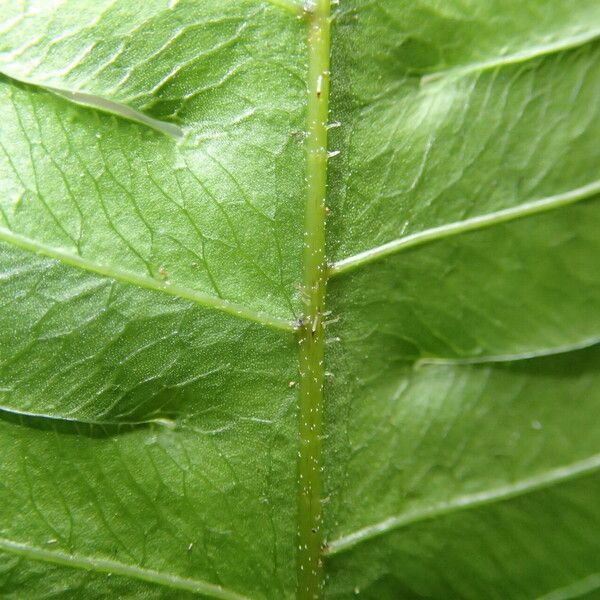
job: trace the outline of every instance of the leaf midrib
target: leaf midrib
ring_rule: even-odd
[[[326,254],[326,215],[329,107],[331,0],[317,0],[310,6],[306,7],[308,62],[307,136],[305,145],[306,161],[306,203],[305,207],[303,292],[306,299],[304,315],[300,321],[298,363],[300,382],[298,396],[298,458],[297,523],[298,548],[297,557],[297,599],[302,600],[315,600],[321,597],[323,585],[322,482],[323,399],[325,348],[324,316],[325,312],[325,291],[328,277]]]

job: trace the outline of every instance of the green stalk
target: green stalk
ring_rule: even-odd
[[[328,151],[327,146],[327,133],[329,89],[330,26],[330,0],[318,0],[306,11],[309,22],[308,120],[307,155],[307,189],[305,225],[304,289],[306,305],[305,315],[299,331],[299,366],[300,370],[299,415],[300,448],[299,453],[298,539],[299,545],[297,565],[297,597],[302,600],[313,600],[320,597],[323,577],[322,552],[323,545],[321,496],[322,492],[322,425],[325,339],[324,335],[323,318],[327,272],[325,249],[326,196]]]

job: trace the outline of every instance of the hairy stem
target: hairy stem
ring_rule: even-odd
[[[306,301],[305,315],[299,333],[300,338],[299,363],[300,370],[299,419],[300,446],[299,457],[298,532],[299,541],[298,564],[298,599],[313,600],[320,596],[322,584],[321,475],[323,387],[324,373],[324,339],[323,318],[327,272],[325,249],[325,238],[327,166],[327,131],[329,87],[330,24],[330,0],[317,0],[308,12],[309,26],[308,118],[307,157],[307,190],[305,224],[304,290]]]

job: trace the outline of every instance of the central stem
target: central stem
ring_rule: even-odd
[[[325,248],[326,197],[328,152],[327,145],[327,133],[329,90],[330,26],[330,0],[317,0],[307,11],[309,22],[308,118],[307,157],[307,190],[305,224],[304,290],[306,307],[299,333],[300,352],[299,429],[300,439],[299,462],[298,529],[299,540],[297,597],[302,600],[313,600],[320,597],[322,585],[322,511],[321,506],[322,480],[322,425],[325,340],[323,318],[327,270]]]

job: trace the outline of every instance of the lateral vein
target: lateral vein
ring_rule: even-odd
[[[27,251],[53,259],[70,266],[127,284],[162,293],[185,300],[204,307],[214,309],[241,319],[250,321],[276,329],[289,332],[294,332],[295,328],[292,322],[276,317],[269,316],[252,310],[246,307],[181,286],[171,285],[165,281],[160,281],[146,276],[96,263],[78,255],[67,252],[59,248],[52,247],[4,228],[0,227],[0,240],[13,245]]]
[[[75,105],[89,108],[113,115],[128,121],[144,125],[177,140],[183,138],[184,130],[176,124],[153,118],[127,105],[93,94],[65,89],[26,79],[17,77],[11,74],[0,71],[0,74],[16,82],[44,90],[65,99]]]
[[[427,74],[421,78],[421,83],[425,85],[430,82],[453,76],[462,76],[525,62],[548,55],[554,54],[573,49],[594,41],[600,37],[600,29],[593,30],[545,44],[538,45],[519,52],[461,66]]]
[[[553,487],[565,482],[592,474],[600,470],[600,453],[585,459],[563,466],[490,490],[468,494],[403,513],[365,527],[329,542],[325,551],[327,555],[334,555],[348,550],[361,543],[371,539],[376,538],[395,530],[423,521],[431,520],[457,512],[472,509],[532,493],[547,488]]]
[[[586,185],[564,193],[524,203],[517,206],[505,209],[436,227],[390,241],[382,245],[343,259],[331,265],[329,272],[332,277],[345,273],[388,256],[428,243],[465,233],[488,228],[500,224],[532,216],[565,207],[590,198],[600,192],[600,179]]]
[[[586,594],[600,589],[600,573],[594,573],[565,586],[556,589],[537,598],[537,600],[569,600],[582,597]]]
[[[44,549],[28,544],[0,538],[0,550],[29,559],[72,568],[127,577],[171,588],[204,594],[213,598],[224,600],[249,600],[247,597],[218,585],[203,581],[174,575],[106,559],[69,554],[62,552]]]
[[[596,336],[575,343],[552,347],[543,348],[526,352],[512,354],[498,355],[476,356],[463,358],[441,357],[423,357],[417,360],[414,365],[416,369],[425,366],[477,365],[495,363],[506,363],[529,360],[540,358],[555,356],[592,348],[600,344],[600,336]]]
[[[159,417],[150,419],[134,421],[116,420],[91,420],[62,415],[54,415],[11,408],[0,404],[0,417],[3,413],[8,416],[17,417],[28,419],[52,422],[76,426],[95,427],[134,427],[154,425],[162,426],[168,429],[174,429],[176,425],[175,421],[167,418]],[[9,389],[0,389],[0,393],[13,391]]]

